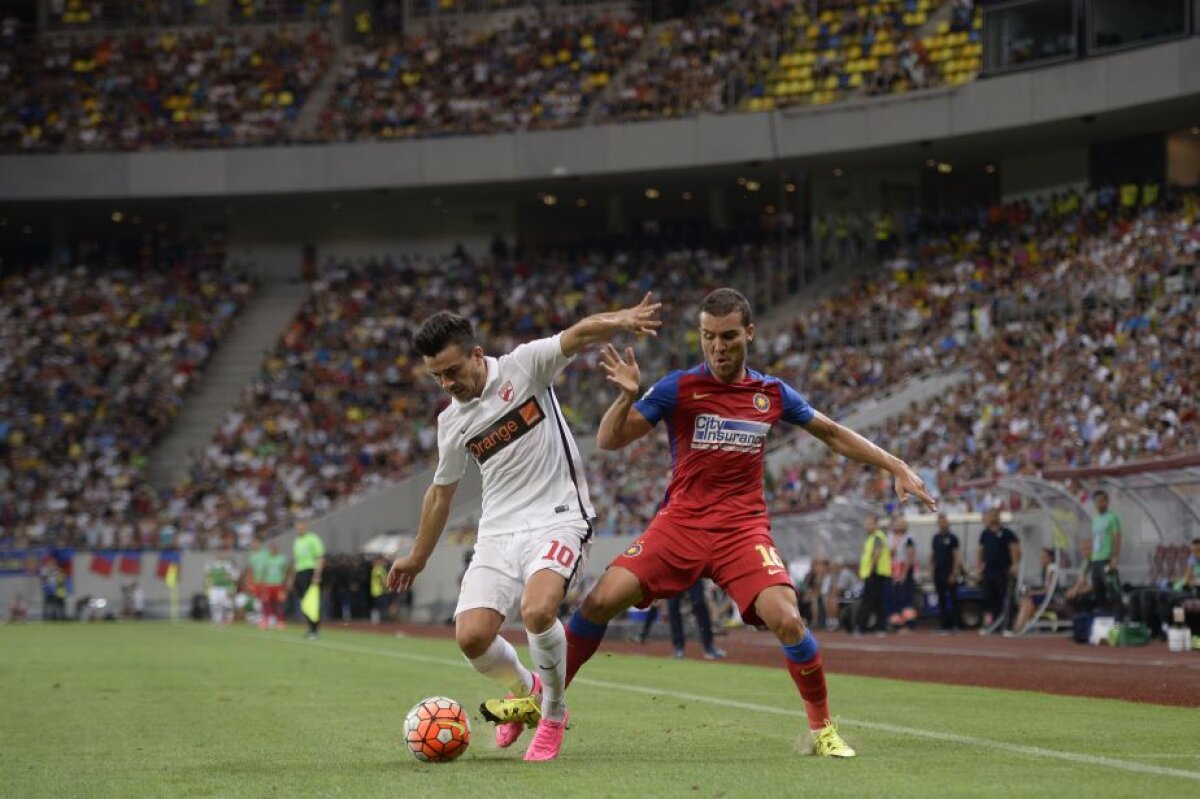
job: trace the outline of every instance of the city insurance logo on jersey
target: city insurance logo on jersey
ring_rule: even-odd
[[[766,423],[736,419],[728,419],[712,414],[700,414],[695,419],[692,445],[693,449],[715,450],[745,452],[760,452],[772,425]]]

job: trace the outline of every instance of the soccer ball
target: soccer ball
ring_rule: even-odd
[[[424,762],[448,762],[457,758],[468,748],[470,740],[469,718],[465,710],[457,701],[444,697],[431,697],[418,702],[408,713],[404,722],[405,741],[409,752],[417,759]]]

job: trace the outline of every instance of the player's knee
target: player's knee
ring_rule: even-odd
[[[595,590],[584,599],[580,609],[581,614],[590,621],[600,624],[606,624],[622,609],[619,604],[619,597],[614,593],[601,590]]]
[[[482,629],[466,627],[461,627],[456,630],[456,640],[461,651],[467,658],[474,659],[482,656],[488,650],[494,636],[488,631]]]
[[[805,637],[807,629],[802,616],[797,611],[792,613],[785,613],[775,620],[772,630],[780,641],[789,644],[798,642]]]
[[[521,605],[522,619],[527,630],[536,633],[544,632],[552,627],[557,617],[558,602],[550,603],[528,599],[523,599]]]

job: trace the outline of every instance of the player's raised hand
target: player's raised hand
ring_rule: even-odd
[[[633,333],[639,337],[648,336],[656,336],[658,328],[662,327],[662,322],[658,317],[662,307],[661,303],[652,301],[652,292],[647,292],[643,299],[638,305],[618,311],[615,315],[617,321],[621,328]]]
[[[901,468],[895,473],[895,490],[898,498],[903,502],[911,495],[918,497],[930,512],[937,512],[937,503],[929,493],[922,479],[906,464],[901,464]]]
[[[602,348],[600,355],[600,366],[607,374],[607,380],[613,383],[623,392],[630,394],[637,394],[640,387],[640,371],[632,347],[626,347],[624,358],[610,342]]]
[[[407,590],[411,587],[415,578],[425,567],[425,562],[410,555],[394,560],[387,576],[387,585],[390,591],[395,592]]]

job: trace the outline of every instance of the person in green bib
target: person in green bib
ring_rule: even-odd
[[[267,629],[267,609],[266,588],[264,579],[266,566],[270,555],[263,547],[260,538],[254,537],[250,543],[251,550],[247,558],[247,564],[251,583],[250,590],[260,604],[259,625],[260,629]]]
[[[1117,570],[1121,543],[1121,523],[1117,514],[1109,509],[1109,498],[1106,491],[1098,490],[1093,495],[1097,513],[1092,519],[1091,530],[1092,545],[1091,568],[1092,587],[1097,609],[1107,608],[1120,599],[1119,595],[1113,597],[1109,584],[1109,575]]]
[[[284,628],[284,616],[283,607],[287,593],[287,579],[290,560],[288,556],[280,552],[278,546],[272,542],[264,558],[263,589],[263,616],[268,627]]]
[[[890,551],[886,533],[880,528],[877,515],[869,514],[866,519],[867,536],[864,542],[860,561],[859,576],[864,582],[863,594],[858,608],[857,621],[857,634],[865,633],[872,614],[875,620],[875,632],[880,635],[885,634],[887,622],[885,606],[885,594],[892,577],[892,568]]]
[[[294,573],[293,588],[297,597],[302,603],[311,585],[320,588],[323,569],[326,562],[324,545],[320,537],[314,532],[310,530],[306,521],[300,520],[296,523],[297,536],[294,543]],[[308,625],[307,638],[311,640],[318,637],[320,619],[317,613],[315,618],[304,615]]]
[[[372,625],[379,625],[386,611],[390,598],[386,584],[388,565],[387,559],[381,556],[376,556],[371,567],[369,588],[371,600],[370,620]]]

